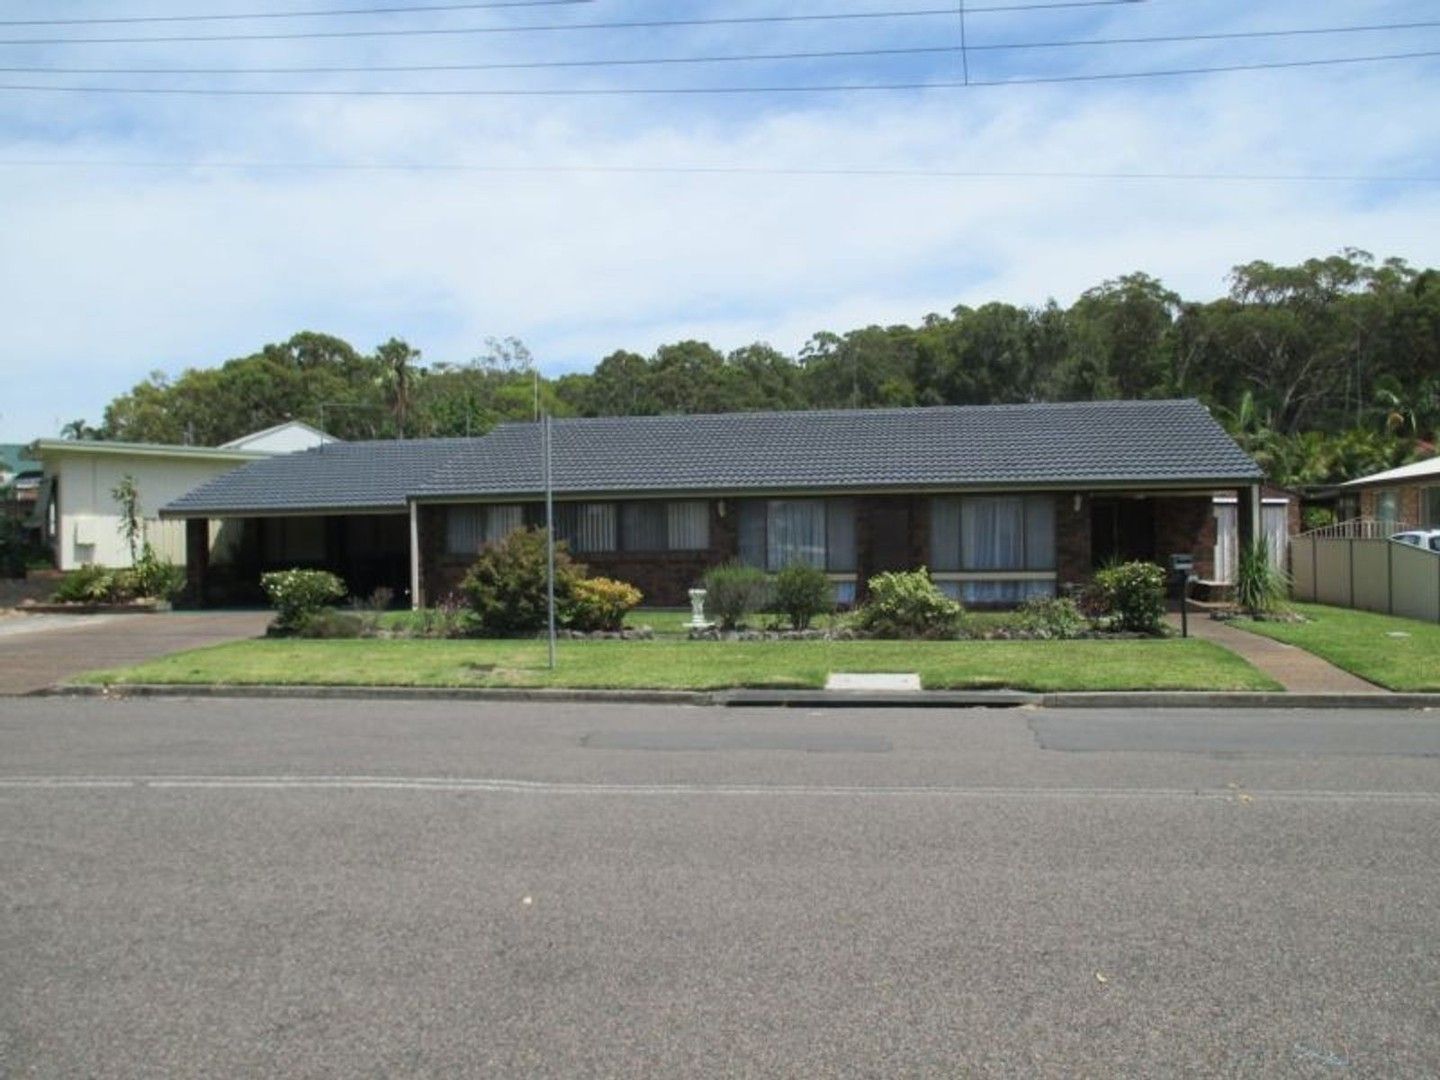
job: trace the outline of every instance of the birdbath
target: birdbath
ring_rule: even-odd
[[[711,628],[714,624],[705,619],[704,605],[707,594],[706,589],[692,589],[688,591],[692,609],[692,616],[686,627],[692,630],[702,630]]]

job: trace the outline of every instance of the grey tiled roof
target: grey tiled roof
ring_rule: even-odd
[[[406,498],[419,483],[459,449],[478,440],[456,439],[420,440],[331,443],[324,446],[256,461],[215,477],[165,507],[162,513],[174,515],[257,513],[315,510],[406,508]]]
[[[558,494],[646,492],[767,491],[1107,484],[1242,484],[1261,480],[1262,473],[1196,401],[1180,400],[554,420],[553,483]],[[503,424],[484,438],[338,444],[247,465],[207,483],[166,508],[167,514],[188,514],[403,507],[407,497],[530,496],[542,491],[540,425]]]
[[[581,419],[553,421],[553,478],[558,493],[643,491],[764,490],[1110,483],[1253,482],[1263,475],[1197,401],[1182,400]],[[417,497],[532,494],[542,487],[539,426],[509,423],[456,453],[413,491]]]

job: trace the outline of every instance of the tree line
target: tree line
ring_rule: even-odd
[[[214,368],[191,369],[173,378],[157,372],[110,403],[98,428],[77,420],[64,433],[72,437],[214,445],[291,418],[307,421],[345,439],[479,435],[500,421],[532,419],[540,409],[558,416],[643,415],[773,409],[853,408],[1172,397],[1199,397],[1281,484],[1322,484],[1397,464],[1428,452],[1440,423],[1440,273],[1351,249],[1289,267],[1257,260],[1232,269],[1226,296],[1190,302],[1144,272],[1109,280],[1086,291],[1068,308],[994,302],[928,316],[918,323],[816,333],[794,356],[758,342],[726,353],[694,339],[663,345],[650,356],[616,350],[587,372],[544,378],[521,341],[491,339],[482,354],[464,363],[428,362],[410,344],[394,338],[365,354],[335,336],[306,332]]]

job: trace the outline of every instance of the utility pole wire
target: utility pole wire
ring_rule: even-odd
[[[963,79],[964,85],[968,86],[970,82],[967,42],[966,13],[965,0],[958,0],[960,47]]]
[[[893,47],[697,56],[579,59],[574,60],[510,61],[453,64],[277,66],[257,67],[132,67],[24,66],[0,65],[0,72],[35,74],[199,75],[372,74],[592,68],[858,58],[994,51],[1009,51],[1144,44],[1160,44],[1281,38],[1295,36],[1333,35],[1440,28],[1440,20],[1417,22],[1216,33],[992,43]]]
[[[1133,80],[1268,70],[1296,69],[1413,60],[1440,57],[1440,50],[1292,61],[1281,61],[1124,72],[1106,72],[969,81],[921,81],[869,84],[803,84],[759,86],[558,88],[538,89],[255,89],[0,84],[0,92],[162,96],[362,98],[517,98],[734,95],[759,94],[886,92],[1009,87],[1013,86]]]
[[[675,27],[875,20],[944,16],[953,17],[954,7],[888,11],[795,14],[684,19],[666,19],[536,24],[509,26],[426,28],[343,31],[303,31],[280,33],[196,35],[153,37],[38,38],[0,39],[0,45],[146,44],[317,39],[339,39],[522,33],[527,32],[568,32],[596,30],[658,29]],[[1001,6],[971,7],[970,13],[1009,13],[1134,5],[1148,0],[1055,0],[1055,2],[1014,4]]]
[[[0,26],[65,26],[142,24],[265,20],[299,18],[320,18],[398,14],[410,14],[589,4],[595,0],[486,0],[486,2],[470,2],[429,5],[258,12],[43,19],[0,19]]]

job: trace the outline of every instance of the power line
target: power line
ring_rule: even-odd
[[[194,14],[50,19],[0,20],[1,27],[143,24],[261,20],[449,12],[489,9],[555,6],[591,3],[595,0],[487,0],[483,2],[452,3],[432,5],[334,9],[210,14]]]
[[[962,63],[963,83],[968,86],[970,81],[969,59],[967,45],[967,24],[965,0],[958,0],[959,34],[959,45]]]
[[[1217,182],[1229,183],[1296,183],[1440,184],[1440,175],[1309,174],[1256,172],[1045,170],[1000,170],[730,166],[520,165],[416,163],[201,161],[39,159],[0,159],[0,168],[58,168],[227,171],[403,173],[640,175],[867,178],[881,179],[1034,180]]]
[[[764,62],[959,53],[982,51],[1010,51],[1140,44],[1180,43],[1342,34],[1440,28],[1440,20],[1400,23],[1201,34],[1095,38],[1069,40],[900,47],[737,54],[714,56],[620,58],[444,64],[380,65],[323,65],[251,67],[65,67],[0,65],[0,73],[175,75],[374,74],[683,65],[747,62]]]
[[[256,89],[169,87],[71,86],[23,84],[0,84],[0,92],[18,92],[168,96],[267,97],[465,98],[500,97],[601,97],[684,95],[730,95],[787,93],[834,93],[1004,87],[1008,86],[1175,77],[1236,72],[1308,68],[1422,59],[1440,56],[1440,49],[1364,56],[1193,67],[1127,72],[1106,72],[969,81],[928,81],[858,84],[802,84],[762,86],[545,88],[533,89],[499,88],[419,89]]]
[[[157,37],[47,38],[0,39],[0,45],[148,44],[286,40],[375,38],[601,30],[655,29],[676,27],[787,23],[954,16],[954,7],[887,11],[741,16],[697,19],[668,19],[535,24],[508,26],[419,28],[342,31],[302,31],[278,33],[194,35]],[[1038,11],[1134,5],[1148,0],[1053,0],[1045,2],[969,8],[970,14]]]

